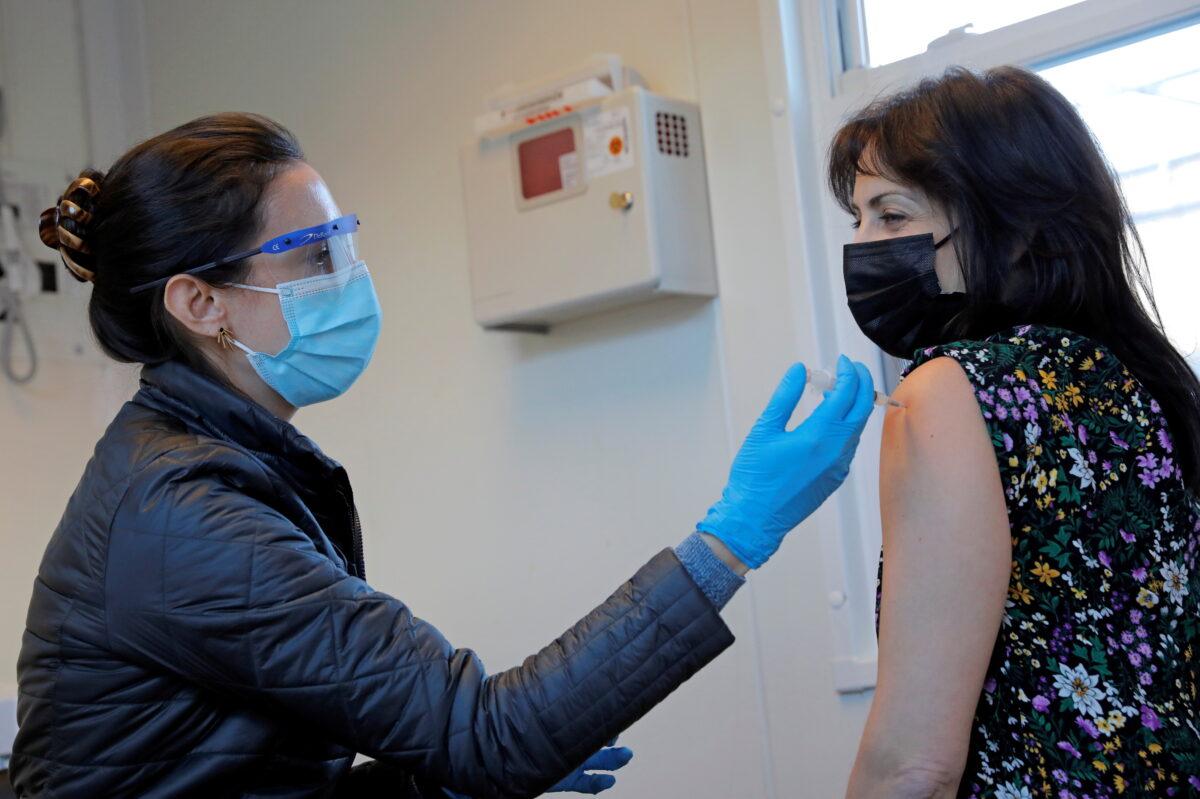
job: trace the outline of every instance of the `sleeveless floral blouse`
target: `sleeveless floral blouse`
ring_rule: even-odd
[[[973,723],[969,754],[959,791],[962,797],[1085,799],[1099,797],[1200,796],[1200,612],[1200,506],[1185,487],[1171,437],[1157,402],[1106,348],[1078,334],[1055,328],[1025,325],[980,340],[956,342],[920,351],[906,373],[939,355],[956,359],[972,382],[997,457],[1012,534],[1013,561],[1005,612]]]

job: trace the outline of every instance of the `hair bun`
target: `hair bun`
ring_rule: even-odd
[[[65,266],[77,280],[91,282],[95,280],[95,257],[88,243],[89,228],[94,217],[96,200],[101,190],[102,173],[86,168],[69,185],[54,207],[46,209],[41,215],[39,222],[39,236],[45,245],[59,252]]]

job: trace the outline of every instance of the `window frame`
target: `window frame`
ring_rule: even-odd
[[[898,364],[861,335],[848,311],[838,269],[841,245],[850,240],[848,220],[826,190],[823,169],[827,147],[842,118],[874,97],[894,91],[955,64],[981,70],[1008,63],[1042,69],[1200,22],[1200,0],[1157,0],[1153,3],[1131,3],[1127,0],[1089,0],[983,33],[950,35],[926,52],[877,67],[866,66],[868,49],[862,0],[759,0],[776,161],[780,164],[779,196],[792,297],[800,318],[808,318],[816,349],[828,363],[841,351],[866,363],[889,391],[896,383]],[[819,531],[832,626],[832,665],[834,688],[841,694],[873,689],[878,661],[874,627],[875,571],[881,537],[877,483],[881,422],[876,417],[865,432],[850,477],[834,499],[836,523]]]

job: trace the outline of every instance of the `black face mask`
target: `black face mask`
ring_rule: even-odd
[[[843,267],[849,308],[861,330],[885,352],[900,358],[911,358],[916,350],[942,343],[945,327],[966,305],[966,295],[962,293],[943,294],[934,268],[936,251],[950,239],[952,233],[935,244],[931,233],[845,245]]]

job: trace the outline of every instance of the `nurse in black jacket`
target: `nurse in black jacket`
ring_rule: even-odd
[[[520,666],[489,676],[471,650],[455,648],[399,600],[372,589],[366,578],[360,529],[347,472],[288,422],[296,409],[343,393],[371,360],[381,317],[370,274],[355,249],[356,217],[342,213],[290,133],[269,119],[226,113],[194,121],[135,146],[104,175],[86,170],[42,218],[42,237],[76,278],[92,283],[89,316],[100,346],[118,361],[143,363],[141,390],[122,408],[100,441],[47,547],[33,590],[19,662],[19,731],[10,768],[18,797],[330,796],[340,795],[531,797],[549,790],[594,792],[612,784],[611,775],[585,774],[580,765],[734,641],[718,612],[751,569],[762,565],[789,531],[841,485],[871,406],[874,391],[864,367],[841,360],[838,385],[799,428],[784,429],[806,384],[803,365],[791,369],[735,459],[726,491],[689,538],[654,557],[596,609]],[[350,767],[356,752],[377,759],[373,779]],[[599,766],[618,766],[627,754],[606,749]]]

